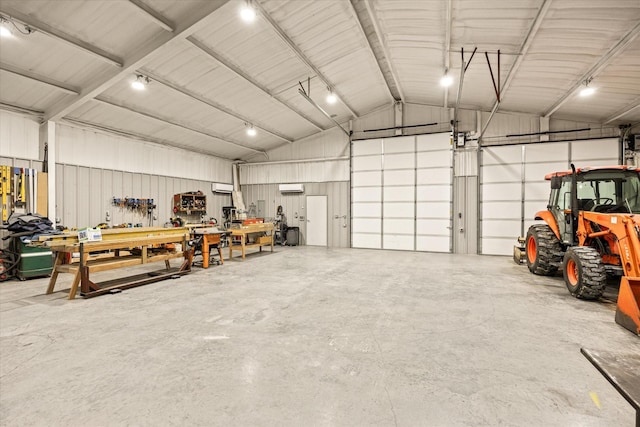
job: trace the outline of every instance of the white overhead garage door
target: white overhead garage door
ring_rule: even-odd
[[[535,222],[533,218],[536,212],[546,209],[550,188],[549,182],[543,179],[546,174],[569,169],[572,162],[578,167],[610,165],[618,164],[618,141],[614,138],[606,139],[493,147],[483,147],[481,154],[481,253],[496,255],[511,255],[518,236],[523,236],[529,226]]]
[[[451,240],[451,193],[452,155],[449,134],[439,134],[352,141],[352,248],[366,248],[450,252]]]

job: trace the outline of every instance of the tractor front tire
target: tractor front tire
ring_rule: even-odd
[[[562,261],[560,242],[548,225],[544,224],[538,224],[530,227],[527,233],[525,244],[526,260],[529,270],[533,273],[539,275],[553,275],[558,269]]]
[[[565,283],[570,293],[577,298],[589,300],[596,300],[601,297],[604,292],[607,278],[605,268],[601,256],[593,247],[570,247],[565,254],[563,264],[563,272]]]

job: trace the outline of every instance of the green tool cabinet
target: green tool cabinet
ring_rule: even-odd
[[[15,271],[17,279],[24,280],[28,278],[48,276],[51,274],[53,265],[52,251],[48,248],[29,247],[18,238],[12,238],[12,251],[19,253],[20,259]]]

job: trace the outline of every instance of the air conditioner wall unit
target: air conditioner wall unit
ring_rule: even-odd
[[[216,193],[227,194],[231,194],[233,190],[233,186],[232,184],[220,183],[212,183],[212,192]]]
[[[279,184],[279,191],[282,193],[303,193],[304,191],[304,185],[302,184]]]

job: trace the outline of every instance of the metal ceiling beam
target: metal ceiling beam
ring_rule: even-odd
[[[112,65],[119,67],[123,67],[123,61],[119,58],[99,48],[76,37],[70,35],[47,24],[29,15],[23,13],[0,2],[0,11],[4,14],[9,15],[11,19],[16,20],[32,28],[57,40],[64,42]]]
[[[640,33],[640,21],[621,39],[606,53],[584,74],[575,82],[572,86],[544,115],[544,117],[548,117],[558,110],[565,102],[567,102],[579,87],[584,84],[585,80],[592,78],[604,69],[610,62],[627,48]]]
[[[446,4],[445,25],[445,35],[444,56],[443,60],[445,71],[448,74],[450,70],[450,57],[451,43],[452,21],[452,0],[447,0]],[[447,86],[444,91],[444,98],[443,107],[448,108],[449,87]]]
[[[184,87],[170,81],[152,72],[145,69],[140,69],[139,73],[149,77],[149,78],[184,95],[207,105],[217,110],[233,117],[243,122],[251,124],[255,128],[259,129],[266,133],[286,142],[293,143],[293,139],[284,136],[268,129],[263,126],[257,124],[252,120],[242,116],[228,109],[222,105],[208,99]]]
[[[349,132],[344,129],[334,118],[323,109],[301,89],[298,89],[299,93],[309,102],[330,120],[349,137]]]
[[[389,54],[381,34],[378,24],[377,17],[368,0],[350,0],[351,10],[354,15],[357,26],[361,34],[366,41],[370,52],[374,58],[378,66],[377,68],[383,80],[385,81],[386,87],[393,102],[401,101],[404,102],[404,97],[400,86],[391,62],[389,59]],[[372,40],[367,34],[364,28],[363,21],[371,24],[373,31]],[[362,16],[358,11],[356,4],[364,4],[366,11],[366,16]],[[374,48],[375,41],[379,44],[379,47],[382,53],[380,57]],[[391,75],[390,79],[381,64],[385,65]]]
[[[152,21],[167,31],[173,32],[174,30],[172,23],[156,11],[141,1],[139,0],[129,0],[129,3],[133,5],[148,19]]]
[[[0,101],[0,109],[8,111],[40,117],[44,116],[44,111],[35,110],[24,107],[6,103]]]
[[[52,107],[45,115],[45,120],[59,120],[64,116],[93,98],[126,77],[134,75],[135,71],[149,61],[164,47],[168,47],[179,43],[187,37],[208,25],[207,18],[230,0],[210,0],[200,4],[195,12],[176,25],[173,33],[165,32],[155,36],[148,40],[143,41],[140,45],[129,57],[125,58],[123,67],[117,70],[109,69],[95,76],[91,84],[82,89],[79,96],[71,100],[63,100]]]
[[[239,68],[227,61],[203,43],[192,36],[185,39],[204,53],[212,58],[225,68],[251,84],[258,89],[285,107],[298,115],[307,121],[319,130],[324,130],[324,128],[300,111],[299,111],[292,106],[279,99],[265,87],[250,77]]]
[[[205,129],[196,129],[193,125],[187,124],[169,117],[159,115],[144,111],[138,110],[134,108],[120,104],[103,97],[97,97],[93,100],[106,105],[107,105],[123,109],[132,113],[163,122],[171,125],[177,127],[215,139],[226,144],[233,145],[240,148],[262,154],[266,154],[264,151],[243,145],[242,143],[230,141],[221,135],[213,133]]]
[[[146,142],[182,149],[186,149],[192,152],[207,155],[212,155],[211,153],[195,148],[178,144],[172,141],[151,137],[130,131],[125,131],[108,126],[81,120],[70,117],[64,117],[60,122],[79,127],[93,129],[107,133],[114,134],[118,136],[140,140]],[[233,160],[236,158],[217,156],[229,160]]]
[[[525,55],[527,54],[532,42],[536,35],[550,7],[552,0],[544,0],[543,4],[539,8],[536,16],[530,27],[528,32],[519,49],[517,57],[506,78],[502,88],[499,88],[499,92],[502,96],[508,90],[518,70],[521,65]],[[490,115],[482,129],[478,140],[481,142],[484,135],[494,115],[498,110],[501,100],[496,100],[492,109]]]
[[[626,106],[604,121],[603,124],[607,124],[616,120],[640,108],[640,97],[637,97],[634,101]]]
[[[355,118],[360,117],[347,102],[345,98],[329,80],[329,79],[320,72],[311,62],[298,47],[286,34],[267,12],[258,1],[252,3],[259,13],[278,35],[290,48],[305,65],[321,80],[323,84],[331,89],[338,97],[340,101],[349,111]]]
[[[29,71],[23,70],[9,64],[4,63],[0,62],[0,70],[8,72],[49,86],[71,95],[79,95],[79,89],[40,75]]]

